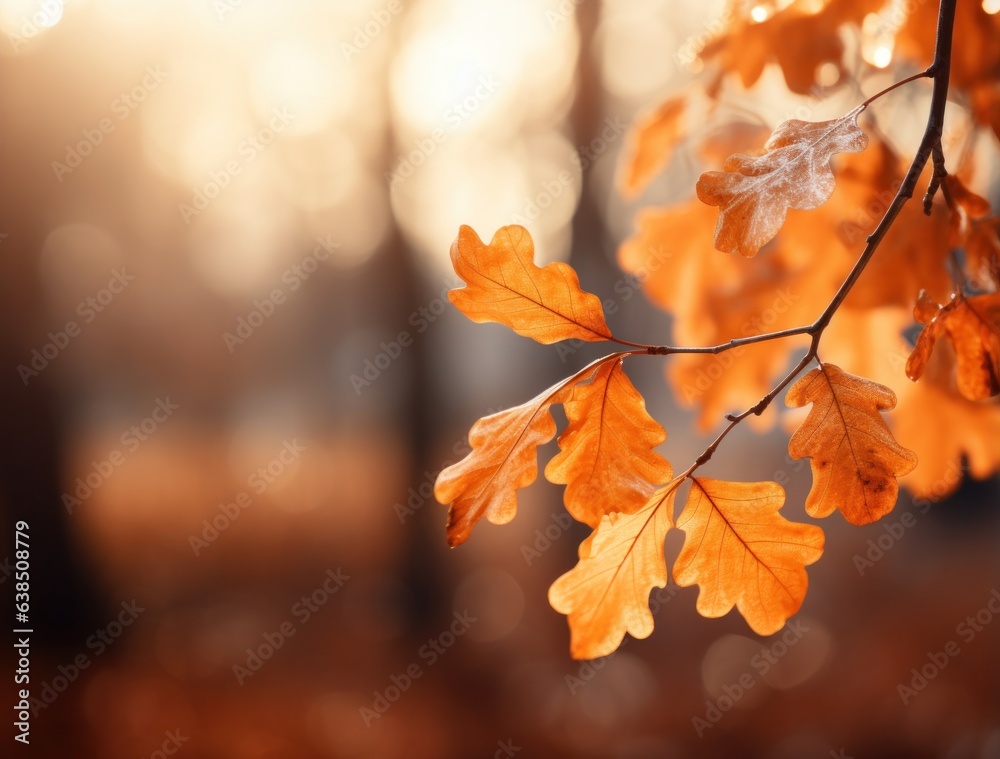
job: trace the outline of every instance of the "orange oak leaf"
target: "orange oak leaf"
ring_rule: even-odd
[[[704,617],[721,617],[736,606],[751,628],[760,635],[769,635],[780,629],[788,618],[797,612],[805,596],[808,584],[805,567],[821,558],[824,545],[824,532],[817,526],[790,522],[778,513],[784,502],[784,490],[776,482],[732,482],[694,477],[687,502],[677,522],[677,528],[685,532],[684,545],[674,564],[674,578],[679,586],[700,585],[697,608]]]
[[[1000,286],[1000,219],[992,215],[989,201],[968,189],[956,175],[947,175],[944,180],[945,190],[949,193],[954,209],[952,216],[952,245],[965,247],[966,256],[965,269],[970,278],[981,286],[987,282]]]
[[[697,195],[703,203],[721,208],[715,234],[715,247],[722,252],[738,252],[747,257],[753,256],[779,232],[789,208],[812,209],[824,203],[834,191],[836,181],[830,165],[831,157],[836,153],[863,151],[868,144],[868,137],[856,124],[861,107],[840,118],[824,122],[786,121],[778,126],[764,146],[764,154],[754,157],[738,154],[729,157],[720,171],[703,172],[697,183]]]
[[[558,441],[561,450],[547,465],[544,476],[552,482],[567,485],[564,496],[566,508],[575,519],[596,528],[604,515],[614,512],[633,513],[645,504],[656,486],[672,479],[673,473],[668,461],[653,449],[666,440],[666,431],[647,413],[643,398],[629,380],[620,361],[604,363],[589,384],[576,384],[563,402],[568,422]]]
[[[686,96],[677,96],[666,100],[655,109],[637,119],[630,131],[627,150],[628,158],[624,164],[620,182],[622,193],[627,197],[634,197],[643,191],[650,181],[667,163],[675,147],[684,135],[684,118],[686,110]]]
[[[955,387],[955,355],[947,340],[935,350],[920,381],[915,383],[906,378],[905,366],[912,349],[903,332],[912,324],[912,314],[894,306],[889,308],[840,308],[824,334],[824,358],[855,373],[892,387],[899,402],[887,420],[896,441],[916,454],[920,465],[901,479],[901,483],[926,506],[929,500],[938,501],[957,489],[966,471],[974,478],[984,479],[1000,471],[1000,446],[995,445],[1000,436],[1000,397],[987,402],[967,400]]]
[[[780,67],[789,90],[800,95],[815,94],[821,87],[816,73],[831,64],[838,70],[838,81],[843,73],[843,36],[841,27],[848,23],[859,24],[866,14],[877,10],[869,0],[785,0],[779,3],[765,2],[744,3],[731,1],[722,19],[729,19],[729,29],[722,35],[708,43],[700,53],[702,59],[718,61],[723,71],[738,75],[743,87],[752,87],[761,77],[767,64],[773,61]],[[693,58],[692,51],[682,48],[681,56]],[[762,11],[766,17],[762,20],[754,14]]]
[[[672,524],[673,504],[678,480],[654,492],[642,509],[632,514],[606,514],[580,554],[577,565],[554,582],[549,591],[549,603],[557,612],[567,615],[571,634],[571,655],[577,659],[589,659],[607,655],[618,647],[627,632],[635,638],[647,638],[653,630],[653,617],[648,604],[648,597],[653,588],[666,586],[667,571],[664,553],[664,539]]]
[[[470,429],[469,440],[472,450],[465,458],[443,470],[437,477],[434,493],[439,502],[450,506],[446,530],[449,544],[452,548],[466,541],[475,525],[482,517],[495,524],[506,524],[514,518],[517,505],[517,489],[530,485],[537,478],[537,447],[550,441],[555,435],[556,425],[550,411],[551,406],[564,398],[569,387],[594,372],[595,366],[618,357],[615,353],[589,365],[576,374],[557,383],[526,403],[479,419]]]
[[[957,386],[962,395],[971,400],[982,400],[1000,393],[1000,292],[970,297],[958,296],[945,306],[937,305],[926,293],[921,292],[914,310],[915,320],[925,325],[907,362],[906,371],[911,380],[917,381],[922,375],[938,338],[942,335],[946,335],[955,350],[957,366]]]
[[[611,333],[606,323],[600,298],[581,289],[575,270],[559,261],[540,268],[533,263],[534,244],[526,228],[516,225],[505,226],[497,231],[489,245],[484,244],[472,227],[463,225],[451,249],[451,258],[456,273],[466,282],[466,286],[449,291],[449,300],[475,323],[492,322],[506,325],[519,334],[545,344],[571,339],[598,341],[611,339]]]
[[[806,374],[790,388],[786,397],[787,406],[796,407],[813,404],[809,414],[789,442],[789,454],[796,459],[810,457],[814,482],[806,502],[806,512],[815,517],[825,517],[838,508],[847,521],[858,526],[876,521],[894,508],[898,493],[897,479],[913,470],[917,462],[916,455],[896,442],[880,412],[896,407],[896,397],[891,389],[867,379],[849,374],[829,362]]]

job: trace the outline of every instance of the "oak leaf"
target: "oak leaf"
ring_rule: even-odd
[[[600,299],[595,295],[581,290],[576,272],[568,265],[559,261],[540,268],[533,263],[534,245],[528,230],[518,225],[504,226],[495,233],[489,245],[484,244],[472,227],[463,225],[451,249],[451,258],[456,273],[466,282],[466,286],[449,291],[449,300],[475,323],[492,322],[506,325],[519,334],[545,344],[571,339],[598,341],[611,339],[611,333],[606,323]]]
[[[711,42],[701,51],[701,58],[718,60],[723,70],[738,74],[744,87],[751,87],[759,80],[769,62],[775,61],[781,69],[789,90],[800,95],[813,95],[821,89],[816,74],[826,65],[834,65],[838,71],[838,81],[843,73],[842,59],[844,48],[841,27],[848,23],[859,24],[866,14],[875,10],[869,0],[787,0],[781,3],[730,3],[726,15],[730,20],[729,31]],[[775,11],[762,21],[754,19],[748,12],[752,10]]]
[[[902,478],[901,483],[924,504],[942,499],[957,489],[966,470],[974,477],[984,479],[1000,470],[1000,446],[995,445],[1000,436],[1000,397],[991,402],[971,401],[962,396],[955,386],[955,356],[946,340],[935,350],[920,381],[915,383],[906,378],[905,366],[912,349],[903,334],[913,321],[911,312],[894,306],[890,308],[840,308],[824,334],[824,358],[850,370],[892,388],[899,402],[887,420],[896,441],[916,454],[920,465]]]
[[[567,615],[571,634],[571,655],[578,659],[596,658],[614,652],[627,632],[635,638],[647,638],[653,630],[653,617],[648,604],[648,597],[653,588],[666,586],[667,571],[664,553],[664,538],[671,527],[674,498],[679,482],[675,481],[657,490],[640,510],[632,514],[606,514],[581,550],[578,564],[554,582],[549,591],[549,603],[557,612]]]
[[[666,165],[675,147],[684,135],[684,119],[687,99],[683,96],[677,96],[668,99],[650,112],[639,117],[629,132],[627,151],[628,157],[623,167],[621,190],[626,197],[634,197],[643,191],[653,177]]]
[[[947,175],[944,180],[944,188],[949,193],[954,210],[952,214],[952,245],[964,247],[966,254],[965,269],[969,277],[981,286],[985,283],[1000,285],[1000,218],[993,216],[991,206],[985,198],[973,192],[955,175]]]
[[[827,363],[805,375],[790,388],[786,397],[787,406],[796,407],[813,404],[809,414],[789,442],[789,453],[794,459],[811,458],[813,484],[806,502],[806,512],[815,517],[825,517],[838,508],[847,521],[858,526],[876,521],[894,508],[898,493],[897,479],[913,470],[917,462],[916,455],[896,442],[880,412],[895,408],[896,396],[888,387],[843,371],[837,366]]]
[[[552,483],[567,484],[564,496],[566,508],[575,519],[596,528],[604,515],[614,512],[633,513],[646,503],[656,484],[668,482],[673,476],[670,464],[653,449],[666,440],[666,431],[646,411],[644,400],[625,374],[621,360],[601,365],[590,384],[576,384],[563,402],[568,422],[558,441],[561,450],[547,465],[545,475]]]
[[[557,383],[526,403],[482,418],[473,424],[469,434],[470,452],[466,457],[440,472],[435,483],[434,494],[439,502],[450,506],[446,530],[449,546],[454,547],[467,540],[475,524],[483,517],[495,524],[506,524],[515,517],[517,504],[517,490],[531,484],[537,478],[537,447],[550,441],[555,435],[556,425],[550,411],[552,405],[561,401],[573,384],[593,373],[596,364],[591,364],[576,374]],[[611,356],[594,363],[599,364],[618,356]]]
[[[687,502],[677,522],[677,528],[685,532],[684,545],[674,564],[674,578],[679,586],[700,585],[697,608],[703,616],[714,618],[727,614],[735,605],[752,629],[760,635],[769,635],[780,629],[788,618],[798,612],[809,584],[805,568],[819,559],[824,548],[824,534],[818,526],[790,522],[778,513],[784,502],[784,490],[776,482],[732,482],[693,477]]]
[[[779,125],[764,146],[764,154],[753,157],[736,153],[729,157],[721,170],[702,173],[695,188],[701,202],[721,208],[715,234],[715,247],[722,252],[738,252],[748,257],[753,256],[779,232],[789,208],[812,209],[824,203],[834,191],[836,181],[829,162],[835,153],[863,151],[868,143],[867,135],[856,125],[860,107],[838,119],[820,122],[789,120]]]
[[[938,338],[943,335],[950,341],[956,354],[957,370],[956,382],[959,392],[969,400],[982,400],[1000,393],[1000,292],[968,297],[958,296],[945,306],[937,305],[926,293],[921,292],[914,312],[915,320],[925,325],[907,362],[907,374],[914,382],[921,377]]]

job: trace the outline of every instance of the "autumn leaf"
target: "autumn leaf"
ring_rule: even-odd
[[[814,563],[822,554],[825,536],[818,526],[793,523],[778,514],[784,502],[784,490],[775,482],[730,482],[705,478],[693,478],[687,502],[677,522],[677,528],[685,532],[684,545],[674,565],[674,578],[680,586],[700,585],[697,608],[703,616],[715,618],[727,614],[735,605],[752,629],[760,635],[769,635],[780,629],[788,618],[797,612],[805,596],[808,584],[805,566]]]
[[[630,130],[627,151],[628,157],[623,167],[621,183],[622,193],[628,197],[635,197],[645,189],[651,179],[666,165],[676,145],[684,133],[684,117],[686,110],[686,97],[678,96],[666,100],[652,111],[640,117]]]
[[[947,337],[955,351],[957,366],[957,386],[962,395],[971,400],[982,400],[1000,393],[1000,292],[969,297],[959,296],[943,307],[937,304],[925,293],[921,292],[914,312],[915,320],[925,325],[907,362],[907,374],[914,382],[921,377],[938,338],[943,335]]]
[[[832,65],[842,76],[844,43],[841,27],[848,23],[859,24],[866,14],[876,10],[868,0],[788,0],[781,3],[730,3],[728,31],[706,45],[699,56],[703,59],[717,60],[723,70],[737,74],[743,86],[749,88],[759,80],[767,64],[773,61],[781,68],[788,90],[801,95],[814,95],[821,86],[816,73]],[[767,13],[765,20],[750,16],[750,9]]]
[[[953,208],[952,217],[952,245],[964,247],[966,254],[965,270],[972,279],[978,282],[989,282],[1000,286],[1000,218],[992,216],[990,203],[984,198],[973,192],[955,175],[947,175],[943,181],[944,188],[950,197]]]
[[[438,476],[435,485],[435,497],[441,503],[450,506],[446,530],[449,544],[452,548],[466,541],[475,525],[482,517],[495,524],[506,524],[514,518],[517,505],[517,490],[531,484],[537,478],[537,447],[550,441],[555,436],[556,424],[550,412],[552,404],[561,402],[572,385],[593,373],[595,367],[620,355],[614,354],[589,365],[572,376],[557,383],[526,403],[479,419],[470,429],[469,440],[472,450],[465,458],[443,470]]]
[[[568,265],[559,261],[540,268],[533,263],[534,245],[528,230],[518,225],[505,226],[497,231],[489,245],[485,245],[471,227],[463,225],[451,249],[451,258],[456,273],[466,282],[466,286],[449,291],[449,300],[475,323],[492,322],[506,325],[519,334],[545,344],[571,339],[598,341],[611,339],[611,333],[606,324],[600,298],[581,290],[576,272]]]
[[[673,503],[678,482],[673,482],[654,492],[642,509],[632,514],[606,514],[580,554],[578,565],[554,582],[549,591],[549,603],[557,612],[567,615],[571,633],[571,655],[577,659],[589,659],[607,655],[617,648],[626,633],[640,639],[648,637],[653,629],[653,617],[648,604],[649,594],[653,588],[666,586],[667,571],[664,553],[664,539],[672,524]]]
[[[644,400],[625,374],[621,360],[604,364],[589,384],[576,384],[563,404],[569,422],[559,438],[560,452],[548,464],[544,473],[551,482],[567,485],[564,496],[566,508],[575,519],[596,528],[604,515],[614,512],[633,513],[646,503],[656,484],[668,482],[673,476],[669,462],[653,450],[667,438],[663,427],[647,413]]]
[[[806,502],[806,510],[813,517],[825,517],[838,508],[847,521],[858,526],[876,521],[894,508],[898,493],[897,479],[913,470],[917,462],[915,454],[899,445],[893,437],[880,412],[896,407],[896,397],[889,388],[869,380],[846,373],[837,366],[827,363],[805,375],[790,388],[786,397],[787,406],[796,407],[813,404],[809,414],[789,442],[789,453],[794,459],[811,458],[813,484]]]
[[[906,379],[905,366],[912,349],[903,334],[912,322],[912,314],[899,308],[887,308],[841,308],[824,334],[823,351],[825,358],[860,375],[891,387],[897,395],[898,403],[887,421],[895,439],[906,448],[915,452],[920,465],[900,480],[915,498],[939,500],[958,489],[966,471],[972,476],[982,480],[1000,470],[1000,400],[995,397],[992,402],[971,401],[962,396],[955,386],[955,355],[947,343],[935,350],[919,383]]]
[[[722,252],[738,252],[751,258],[778,233],[789,208],[815,209],[829,198],[835,187],[835,178],[829,162],[835,153],[863,151],[869,142],[867,136],[856,124],[859,108],[838,119],[820,122],[789,120],[778,126],[765,145],[763,154],[755,157],[738,154],[729,156],[721,171],[709,171],[701,175],[696,186],[698,197],[703,203],[721,208],[715,234],[715,247]]]

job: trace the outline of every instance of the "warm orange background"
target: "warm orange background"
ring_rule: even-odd
[[[783,634],[760,640],[737,615],[706,621],[694,611],[696,590],[669,588],[655,595],[656,631],[594,666],[570,660],[566,624],[545,602],[548,585],[573,565],[583,528],[559,521],[561,490],[543,481],[521,495],[518,519],[503,528],[481,523],[466,546],[447,550],[443,509],[429,497],[435,472],[465,453],[465,431],[480,414],[524,400],[596,355],[593,346],[565,352],[464,320],[441,296],[453,283],[446,250],[463,222],[484,235],[513,220],[529,226],[543,258],[571,260],[586,288],[618,304],[608,321],[621,334],[666,335],[668,324],[613,264],[634,212],[614,191],[615,165],[633,114],[691,77],[689,51],[721,3],[617,2],[333,2],[54,0],[0,3],[0,283],[1,509],[31,525],[32,694],[87,663],[32,723],[30,751],[4,748],[4,756],[150,757],[180,732],[182,757],[719,757],[1000,757],[1000,618],[967,640],[958,625],[1000,594],[998,483],[967,483],[949,500],[915,506],[906,495],[883,523],[853,529],[836,514],[822,523],[828,542],[801,613]],[[786,435],[739,429],[706,474],[787,481],[789,517],[802,518],[809,466],[785,458]],[[661,358],[630,365],[630,374],[669,433],[665,456],[687,461],[705,445],[664,384]],[[960,653],[906,706],[896,690],[951,640]],[[681,160],[647,193],[646,204],[683,197],[696,179]],[[737,106],[767,101],[767,119],[795,105],[768,81]],[[252,651],[280,638],[281,646],[256,672],[236,674]],[[4,705],[12,702],[13,656],[3,657]],[[375,708],[402,685],[398,698],[378,718],[360,710]],[[888,551],[858,571],[872,540]],[[94,635],[129,620],[110,644]],[[692,719],[719,717],[700,737]],[[6,605],[14,579],[0,575]],[[8,526],[0,558],[14,550]],[[62,494],[85,494],[67,510]]]

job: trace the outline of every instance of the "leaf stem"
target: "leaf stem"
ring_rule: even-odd
[[[873,95],[863,102],[858,108],[858,110],[864,110],[872,103],[895,89],[913,81],[923,78],[933,77],[932,68],[928,69],[898,81]]]

